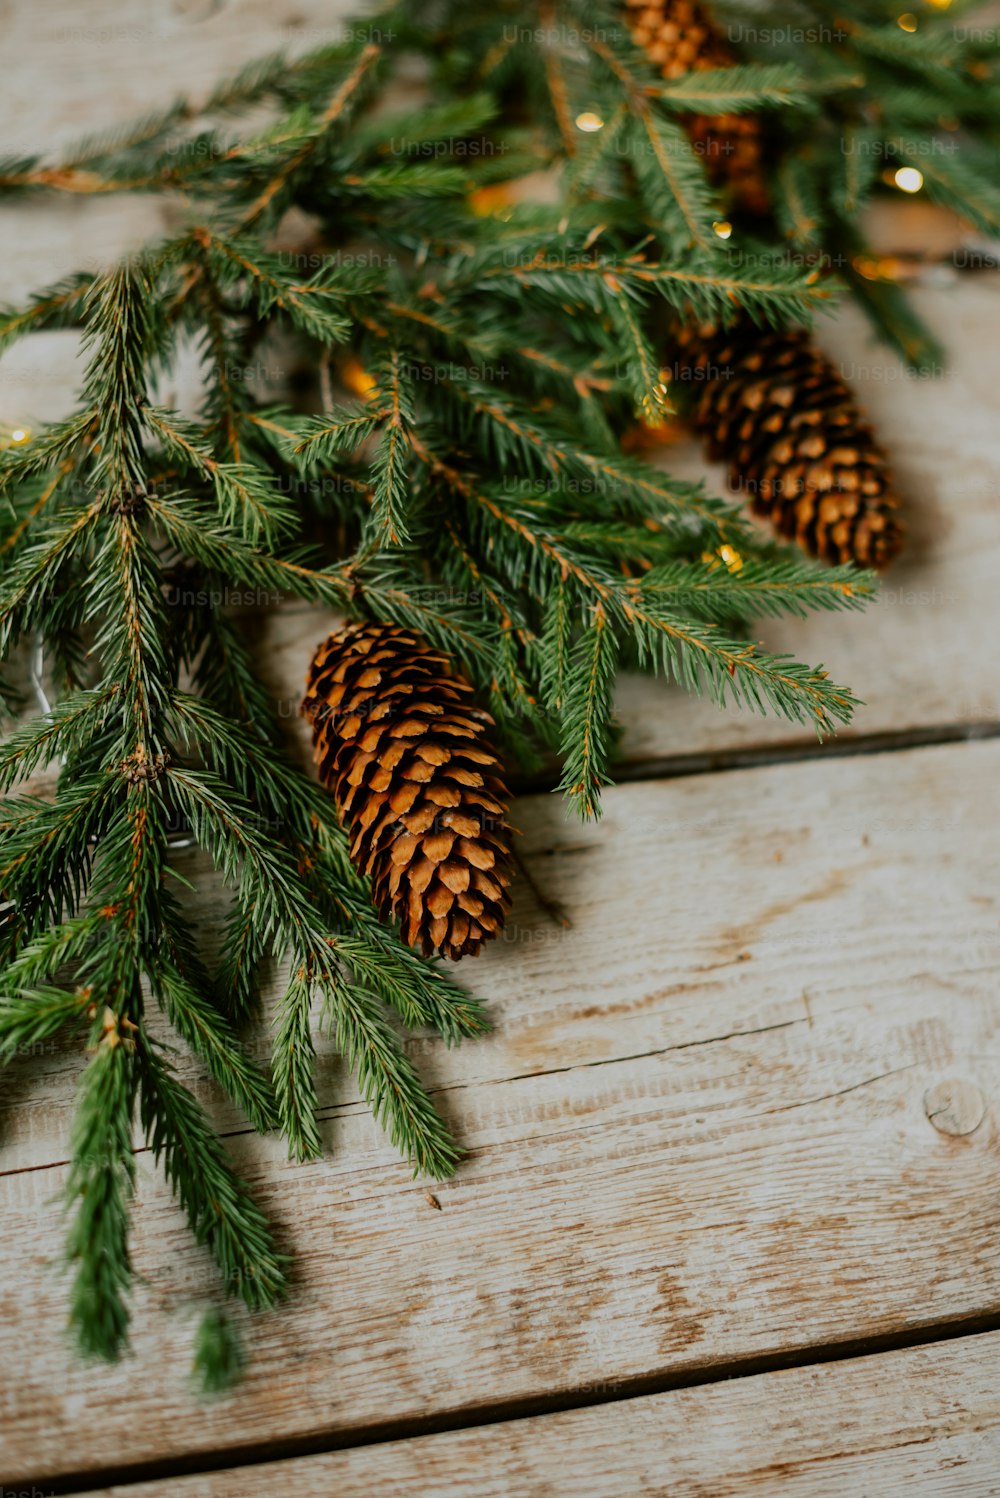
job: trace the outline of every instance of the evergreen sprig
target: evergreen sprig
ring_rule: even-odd
[[[857,700],[818,668],[767,651],[743,626],[752,619],[860,607],[873,579],[847,568],[822,572],[761,537],[736,506],[621,450],[624,426],[671,410],[657,352],[661,309],[717,319],[741,308],[763,324],[809,318],[835,291],[813,263],[837,244],[863,255],[856,214],[882,181],[870,160],[940,138],[925,122],[947,108],[978,145],[934,158],[926,187],[985,228],[999,215],[990,174],[998,101],[978,46],[953,46],[931,17],[920,43],[848,6],[837,44],[783,57],[748,49],[739,66],[665,85],[633,45],[619,15],[571,0],[553,6],[541,41],[536,6],[505,0],[485,13],[450,1],[392,8],[370,26],[299,58],[268,58],[218,86],[203,106],[184,100],[49,163],[39,157],[4,165],[0,192],[180,193],[187,214],[178,234],[105,271],[75,276],[0,314],[0,344],[55,326],[81,330],[88,362],[77,411],[0,453],[0,634],[6,659],[45,646],[53,706],[13,728],[0,754],[4,793],[52,764],[59,772],[51,795],[25,788],[1,803],[0,1062],[11,1063],[59,1035],[85,1052],[69,1177],[73,1326],[84,1351],[115,1357],[126,1344],[131,1273],[127,1239],[137,1123],[228,1292],[256,1311],[284,1295],[287,1267],[261,1211],[185,1082],[153,1009],[255,1129],[280,1129],[298,1160],[322,1150],[314,1034],[324,1027],[349,1060],[373,1115],[416,1170],[447,1175],[459,1154],[405,1050],[403,1027],[432,1028],[449,1044],[487,1029],[478,1001],[378,921],[329,799],[289,757],[230,594],[257,609],[291,597],[414,628],[467,670],[516,765],[547,768],[582,814],[594,816],[613,770],[615,670],[628,664],[667,674],[691,690],[829,730],[849,720]],[[766,108],[776,141],[776,230],[757,224],[752,254],[715,232],[722,205],[682,127],[687,114]],[[230,893],[214,963],[186,927],[191,844],[207,853]],[[212,1307],[197,1333],[196,1372],[204,1389],[224,1388],[243,1362],[236,1326]],[[205,382],[197,411],[172,411],[158,393],[183,343],[198,348]],[[555,200],[483,213],[492,183],[533,167],[549,170]],[[286,976],[271,1022],[271,1064],[258,1067],[245,1037],[271,964]],[[392,106],[393,80],[415,53],[426,61],[434,104],[401,113]],[[293,403],[274,372],[275,350],[320,377]],[[289,207],[308,215],[314,237],[289,251],[274,233]],[[903,311],[883,297],[874,313],[898,330]],[[586,110],[602,127],[587,134],[574,123]]]

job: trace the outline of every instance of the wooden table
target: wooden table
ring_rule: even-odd
[[[572,930],[555,926],[521,884],[507,940],[462,973],[490,1003],[495,1034],[455,1052],[419,1037],[410,1046],[468,1155],[433,1207],[378,1131],[335,1055],[321,1058],[325,1158],[294,1167],[277,1141],[255,1139],[192,1062],[187,1072],[297,1257],[298,1283],[288,1308],[247,1322],[250,1374],[233,1396],[204,1404],[185,1387],[195,1325],[214,1279],[144,1150],[139,1149],[134,1357],[116,1368],[82,1367],[65,1348],[59,1193],[79,1058],[58,1051],[7,1077],[2,1098],[0,1490],[207,1498],[263,1494],[602,1498],[606,1495],[980,1495],[1000,1493],[1000,848],[998,844],[1000,556],[1000,285],[995,277],[951,275],[917,293],[922,312],[952,350],[951,373],[936,383],[908,380],[849,307],[822,334],[881,428],[907,499],[911,542],[873,613],[767,627],[768,642],[825,664],[869,702],[850,732],[826,748],[786,725],[728,714],[647,681],[623,683],[624,761],[601,824],[580,828],[550,794],[517,804],[523,855],[537,885],[572,914]],[[4,10],[10,52],[23,66],[8,80],[7,151],[57,144],[193,89],[266,49],[312,45],[329,32],[331,6],[311,0],[88,2]],[[83,262],[103,262],[168,224],[168,208],[125,199],[5,206],[0,296],[13,299]],[[74,336],[57,332],[16,347],[0,364],[0,419],[26,424],[66,411],[76,376]],[[277,696],[291,703],[326,616],[301,606],[260,621],[260,659]],[[674,472],[702,470],[694,447],[666,455]]]

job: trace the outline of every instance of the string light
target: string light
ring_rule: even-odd
[[[894,184],[903,191],[911,194],[919,191],[923,185],[923,175],[917,168],[910,166],[905,166],[897,169],[894,174]]]
[[[875,281],[880,279],[879,262],[871,257],[858,255],[853,258],[852,264],[857,273],[867,280]]]
[[[708,551],[703,552],[701,558],[708,566],[710,571],[718,567],[720,560],[728,571],[732,573],[741,570],[744,564],[744,559],[736,549],[726,542],[714,552]]]
[[[500,182],[475,189],[468,197],[467,202],[473,213],[480,217],[496,216],[508,220],[511,216],[511,206],[514,200],[511,182]]]
[[[338,373],[342,382],[351,393],[360,397],[367,397],[376,387],[376,381],[358,360],[349,357],[341,363],[338,369]]]
[[[729,239],[732,233],[732,224],[726,220],[714,221],[712,227],[716,235],[721,239],[725,240]]]
[[[600,116],[591,111],[585,111],[576,117],[575,123],[577,128],[582,131],[588,133],[596,132],[603,128],[604,122]]]
[[[16,428],[5,433],[0,430],[0,449],[15,446],[23,445],[30,441],[30,432],[23,428]]]
[[[852,265],[855,271],[866,280],[889,282],[899,280],[907,268],[906,261],[897,257],[888,256],[879,258],[859,255],[853,258]]]
[[[897,23],[900,28],[908,33],[916,32],[918,25],[917,17],[912,13],[905,13],[897,18]]]

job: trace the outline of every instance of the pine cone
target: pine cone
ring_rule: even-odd
[[[369,880],[382,919],[398,918],[405,941],[428,956],[437,950],[453,959],[478,952],[483,941],[496,937],[504,925],[510,880],[508,792],[502,780],[500,762],[486,735],[491,716],[474,705],[472,685],[418,634],[401,627],[364,622],[333,632],[318,649],[311,664],[302,711],[312,722],[314,758],[350,829],[350,859]]]
[[[707,434],[708,456],[728,463],[732,485],[749,493],[755,513],[769,518],[777,531],[823,561],[884,568],[900,550],[903,532],[895,514],[898,503],[883,455],[848,386],[804,330],[762,330],[745,317],[730,328],[690,325],[676,333],[674,375],[699,391],[691,413],[695,426]]]
[[[676,79],[687,72],[732,67],[738,60],[707,10],[695,0],[624,0],[627,21],[633,40],[666,79]],[[763,165],[763,140],[760,120],[752,114],[728,114],[717,116],[689,115],[686,127],[696,151],[704,157],[706,168],[714,181],[729,187],[736,203],[754,213],[765,213],[770,203]]]

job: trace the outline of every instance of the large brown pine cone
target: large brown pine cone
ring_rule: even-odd
[[[749,493],[754,511],[769,518],[778,532],[825,561],[882,568],[901,550],[903,531],[897,517],[898,501],[884,456],[847,385],[805,330],[762,330],[745,316],[727,330],[713,325],[688,325],[674,334],[672,374],[692,391],[692,422],[706,434],[709,457],[727,462],[732,485]]]
[[[487,739],[491,716],[475,706],[472,687],[447,658],[416,633],[396,626],[365,622],[350,625],[330,635],[318,649],[311,664],[302,711],[312,722],[315,761],[349,828],[351,861],[371,882],[373,899],[383,919],[398,918],[405,942],[429,956],[436,950],[453,959],[478,952],[482,943],[500,934],[509,902],[510,871],[508,801],[499,758]]]
[[[732,67],[738,60],[707,10],[695,0],[624,0],[625,17],[633,39],[665,79],[676,79],[687,72]],[[758,214],[765,212],[770,202],[763,165],[763,139],[760,121],[754,114],[727,114],[718,116],[691,115],[687,119],[687,130],[696,150],[704,158],[706,169],[715,181],[728,187],[736,204]]]

